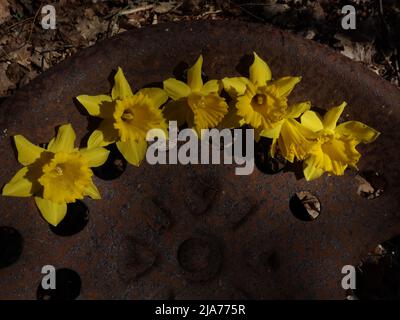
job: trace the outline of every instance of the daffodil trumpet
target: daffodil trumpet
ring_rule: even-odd
[[[85,148],[79,149],[74,146],[76,135],[70,123],[60,127],[57,134],[45,148],[34,145],[21,135],[14,136],[14,140],[18,154],[18,160],[24,167],[18,171],[15,175],[3,188],[2,196],[23,197],[34,196],[36,204],[44,219],[53,226],[57,226],[64,218],[67,212],[67,204],[88,196],[94,199],[101,199],[100,193],[92,181],[93,171],[89,168],[101,166],[107,159],[109,151],[101,147]]]
[[[160,108],[168,99],[167,95],[161,88],[143,88],[134,94],[121,68],[119,68],[114,78],[114,85],[112,89],[111,96],[107,95],[99,95],[95,96],[83,95],[78,96],[77,100],[83,105],[90,115],[103,119],[100,125],[90,136],[88,142],[88,147],[106,146],[115,142],[117,147],[126,160],[132,165],[139,166],[145,155],[148,145],[146,139],[146,135],[148,131],[154,128],[162,130],[166,130],[167,126],[165,119]]]

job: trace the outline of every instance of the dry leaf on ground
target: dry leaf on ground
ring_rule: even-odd
[[[10,11],[9,4],[7,0],[0,0],[0,24],[4,23],[10,16]]]
[[[0,96],[6,96],[8,95],[8,91],[14,88],[15,88],[15,84],[12,82],[11,82],[6,73],[9,65],[6,63],[1,63],[0,66]]]

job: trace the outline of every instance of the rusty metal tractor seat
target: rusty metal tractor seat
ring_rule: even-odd
[[[3,186],[19,168],[11,139],[14,134],[22,134],[38,145],[53,136],[55,126],[71,122],[80,138],[88,134],[90,122],[74,99],[79,94],[109,93],[111,85],[107,79],[118,66],[122,67],[128,80],[135,89],[157,83],[182,71],[202,53],[204,57],[204,72],[210,79],[241,75],[249,67],[245,58],[255,50],[269,63],[276,78],[288,75],[300,75],[304,78],[291,97],[292,101],[311,100],[314,106],[327,110],[345,100],[349,103],[345,116],[366,123],[382,133],[376,143],[359,147],[363,157],[359,165],[360,172],[376,172],[387,181],[384,194],[372,200],[357,195],[358,182],[351,170],[343,177],[325,177],[309,183],[289,169],[271,175],[257,169],[250,176],[235,176],[234,165],[150,165],[145,162],[139,168],[124,165],[120,158],[110,159],[108,171],[97,172],[96,183],[104,198],[100,201],[85,200],[74,205],[75,213],[69,213],[67,225],[77,230],[51,228],[41,217],[32,199],[0,197],[0,299],[25,299],[50,298],[38,289],[42,278],[41,270],[44,265],[54,265],[65,280],[69,298],[96,299],[345,299],[346,293],[341,286],[343,265],[355,265],[375,246],[400,232],[400,181],[399,177],[400,137],[400,91],[368,70],[325,47],[266,25],[224,21],[163,24],[124,33],[82,51],[41,75],[31,83],[3,102],[0,107],[0,181]],[[319,199],[321,212],[317,219],[310,221],[300,219],[290,204],[296,193],[307,190]]]

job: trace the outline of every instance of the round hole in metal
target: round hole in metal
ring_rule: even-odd
[[[56,289],[43,289],[42,284],[40,283],[37,290],[37,300],[73,300],[77,298],[80,294],[81,288],[81,279],[78,273],[73,270],[67,268],[64,268],[56,270]]]
[[[321,209],[321,205],[319,199],[309,191],[300,191],[295,194],[289,201],[289,206],[291,211],[295,217],[303,221],[312,221],[316,219],[320,215]]]
[[[49,225],[51,231],[57,235],[62,236],[71,236],[78,233],[84,229],[87,224],[89,220],[89,210],[87,206],[83,202],[78,200],[74,203],[69,203],[67,207],[67,213],[64,219],[56,226]]]
[[[5,226],[0,226],[0,268],[4,268],[9,266],[16,262],[22,253],[23,249],[23,239],[20,233],[15,229],[11,227]]]
[[[367,199],[372,200],[377,198],[383,194],[387,187],[387,182],[384,176],[377,172],[372,170],[368,170],[362,172],[356,176],[356,178],[359,184],[357,190],[357,194]]]
[[[259,141],[255,143],[255,163],[257,168],[262,172],[266,174],[276,174],[282,171],[286,167],[287,161],[283,157],[278,154],[274,157],[270,157],[270,152],[271,140],[263,137],[261,137]]]
[[[122,175],[126,168],[127,162],[121,153],[120,153],[115,144],[106,147],[110,152],[109,156],[106,162],[102,166],[92,169],[94,174],[99,178],[103,180],[112,180],[116,179]]]
[[[356,287],[353,294],[360,300],[396,300],[400,299],[400,236],[397,236],[379,245],[363,259],[356,269]]]

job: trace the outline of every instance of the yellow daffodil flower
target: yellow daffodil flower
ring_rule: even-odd
[[[228,106],[224,98],[220,97],[221,86],[218,80],[211,80],[203,84],[201,75],[202,71],[203,58],[201,54],[197,61],[188,71],[187,76],[188,80],[187,84],[181,81],[171,78],[164,81],[164,89],[173,101],[167,104],[164,109],[164,113],[168,120],[176,120],[179,126],[186,123],[197,132],[200,137],[201,130],[215,127],[219,124],[228,111]]]
[[[328,111],[322,120],[319,115],[312,111],[308,111],[303,114],[301,118],[301,123],[307,128],[311,130],[314,134],[309,138],[314,141],[312,146],[309,151],[309,154],[304,163],[304,175],[307,181],[313,180],[321,176],[325,172],[331,175],[343,175],[345,170],[348,166],[357,169],[357,164],[361,156],[355,147],[360,143],[370,143],[377,139],[380,133],[364,124],[356,121],[350,121],[337,125],[337,122],[341,115],[347,103],[343,104]]]
[[[102,198],[92,180],[93,171],[89,167],[97,167],[102,165],[107,159],[109,151],[101,147],[79,149],[74,147],[75,133],[71,125],[67,124],[60,127],[56,136],[49,143],[46,149],[36,146],[20,135],[13,136],[18,154],[18,161],[24,166],[4,187],[2,191],[3,196],[24,197],[34,196],[36,204],[45,220],[55,226],[62,221],[67,212],[67,203],[71,203],[88,196],[94,199]]]
[[[302,103],[296,104],[288,108],[286,113],[282,115],[283,119],[277,122],[272,129],[257,130],[255,131],[260,131],[259,135],[272,139],[271,149],[270,151],[271,157],[274,157],[276,152],[278,146],[281,155],[288,161],[293,163],[295,159],[300,160],[304,160],[308,153],[311,146],[311,142],[306,137],[312,133],[310,130],[297,121],[295,119],[300,117],[304,112],[310,109],[311,105],[308,101]]]
[[[274,81],[272,79],[272,74],[268,64],[264,61],[254,52],[254,61],[249,70],[249,78],[242,77],[224,78],[222,82],[225,89],[232,98],[236,99],[237,116],[243,121],[241,124],[245,123],[251,125],[254,129],[269,130],[274,129],[278,124],[290,112],[287,99],[297,83],[301,82],[301,77],[284,77]]]
[[[255,137],[258,142],[260,135],[274,140],[271,146],[271,156],[274,157],[277,146],[278,146],[283,157],[292,163],[296,158],[300,160],[305,158],[310,144],[305,137],[307,129],[294,119],[301,117],[302,113],[310,109],[310,102],[299,103],[291,106],[288,105],[288,97],[296,85],[301,79],[301,77],[284,77],[272,82],[272,74],[268,64],[264,61],[254,52],[254,61],[249,70],[249,78],[242,77],[224,78],[222,81],[225,89],[234,100],[237,110],[232,109],[226,118],[223,123],[230,127],[248,124],[252,126],[255,130]]]
[[[83,95],[78,96],[77,99],[86,109],[91,116],[102,118],[103,120],[98,128],[90,136],[88,142],[88,147],[105,146],[115,142],[119,150],[128,162],[138,167],[145,156],[148,145],[146,140],[146,136],[149,130],[156,129],[167,131],[167,124],[160,108],[168,99],[167,95],[161,88],[144,88],[133,94],[130,86],[123,73],[122,69],[119,67],[114,79],[114,85],[112,89],[111,96],[105,95],[99,95],[95,96]]]

